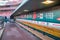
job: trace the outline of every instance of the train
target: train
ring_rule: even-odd
[[[16,20],[19,21],[20,21],[24,24],[30,26],[32,28],[37,30],[45,35],[46,35],[57,40],[58,39],[59,40],[60,38],[60,7],[59,9],[60,5],[59,7],[55,7],[42,10],[30,12],[31,13],[21,14],[20,16],[16,16]]]

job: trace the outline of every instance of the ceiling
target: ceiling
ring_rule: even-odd
[[[22,0],[0,0],[0,16],[7,16],[7,17],[11,15],[14,10],[19,6],[20,3],[21,5]]]
[[[22,0],[0,0],[0,6],[12,5],[16,5],[22,2]]]
[[[35,11],[35,10],[47,8],[55,6],[60,5],[60,0],[52,0],[56,2],[55,3],[47,5],[40,3],[46,0],[28,0],[28,2],[27,2],[21,7],[14,12],[11,16],[14,16],[26,13],[24,10],[30,10],[27,12]]]

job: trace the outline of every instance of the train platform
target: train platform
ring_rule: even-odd
[[[19,26],[15,23],[6,23],[5,28],[3,34],[1,38],[1,40],[41,40],[29,32]]]
[[[4,28],[2,29],[0,29],[0,37],[1,37],[4,30]]]
[[[0,0],[0,40],[60,40],[60,0],[37,0],[39,1],[35,0]]]

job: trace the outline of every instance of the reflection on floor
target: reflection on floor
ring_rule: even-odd
[[[39,39],[27,31],[22,28],[20,28],[14,23],[7,23],[5,26],[4,35],[3,33],[2,40],[41,40]]]

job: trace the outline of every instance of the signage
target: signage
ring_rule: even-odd
[[[54,15],[53,16],[53,12],[48,12],[50,13],[46,13],[46,19],[53,19]]]
[[[40,13],[40,19],[43,19],[43,13]]]
[[[33,12],[33,19],[36,19],[36,12]]]

